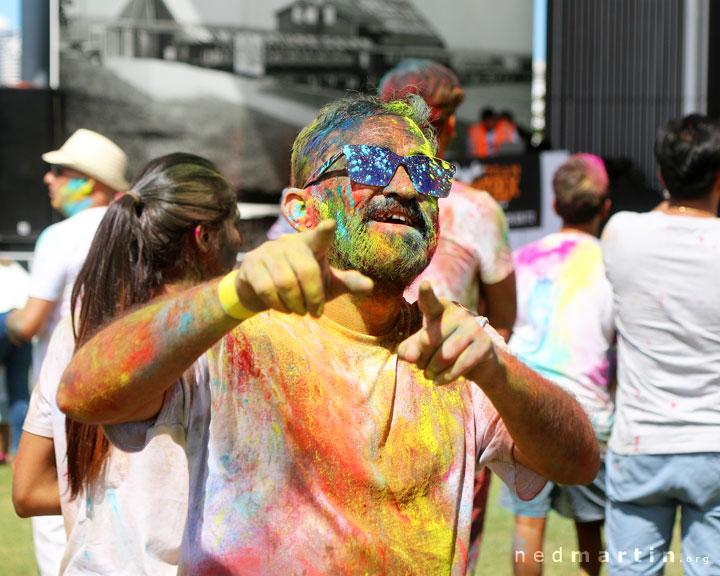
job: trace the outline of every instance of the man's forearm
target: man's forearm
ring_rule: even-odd
[[[16,310],[9,312],[6,318],[6,328],[9,339],[16,345],[31,341],[33,336],[41,330],[28,325],[25,321],[23,310]]]
[[[161,406],[164,393],[193,363],[204,352],[239,322],[225,314],[217,295],[218,280],[190,289],[176,296],[151,303],[109,325],[78,350],[63,375],[57,396],[58,406],[70,417],[76,420],[99,424],[142,420],[154,416]]]
[[[518,460],[551,481],[563,484],[587,484],[595,478],[599,465],[598,445],[592,426],[579,404],[567,392],[543,378],[510,354],[498,351],[500,361],[496,377],[482,383],[483,389],[498,411],[515,443]]]
[[[32,337],[43,332],[47,322],[57,302],[55,302],[33,297],[29,297],[24,309],[13,310],[7,314],[6,321],[6,327],[8,335],[13,342],[17,344],[30,341]]]

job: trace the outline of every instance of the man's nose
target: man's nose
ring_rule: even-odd
[[[54,176],[51,171],[47,171],[44,176],[43,180],[46,185],[49,185],[51,181]]]
[[[391,180],[383,191],[383,195],[395,195],[402,198],[408,199],[416,197],[418,194],[414,186],[407,170],[404,166],[400,165],[397,169]]]

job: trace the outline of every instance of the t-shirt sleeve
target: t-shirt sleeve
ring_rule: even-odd
[[[66,270],[65,265],[66,259],[61,251],[66,248],[58,239],[57,228],[53,225],[42,233],[38,239],[33,256],[33,261],[31,269],[29,296],[53,302],[61,300],[66,282]]]
[[[475,417],[477,434],[476,438],[477,462],[480,467],[488,466],[522,500],[530,500],[538,494],[546,484],[546,480],[514,459],[513,452],[514,443],[502,420],[496,410],[478,388],[477,395],[483,398],[474,400]]]
[[[127,452],[140,452],[154,438],[161,434],[168,434],[179,445],[184,447],[186,442],[186,431],[191,428],[190,420],[191,416],[193,399],[196,395],[197,388],[207,381],[208,371],[206,356],[204,354],[185,375],[177,381],[175,385],[167,390],[161,410],[155,418],[139,422],[130,422],[103,426],[103,430],[112,444]]]
[[[70,318],[66,318],[57,326],[51,338],[36,385],[33,390],[27,415],[23,426],[23,430],[42,437],[53,438],[53,425],[52,416],[55,399],[60,380],[65,369],[72,358],[74,343]]]
[[[628,213],[621,212],[613,215],[607,223],[603,230],[601,238],[601,246],[603,262],[608,279],[612,282],[612,275],[615,270],[615,266],[617,262],[616,256],[617,252],[616,250],[618,234],[620,234],[624,226],[627,226],[627,217]]]

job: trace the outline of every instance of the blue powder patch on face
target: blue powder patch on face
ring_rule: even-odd
[[[67,183],[66,187],[67,187],[68,191],[74,192],[79,190],[89,181],[84,178],[71,178]]]

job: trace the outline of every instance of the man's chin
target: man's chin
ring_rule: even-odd
[[[383,249],[363,251],[357,251],[348,254],[333,250],[328,254],[330,264],[338,268],[346,270],[357,270],[372,279],[377,286],[392,286],[401,289],[411,284],[428,265],[435,247],[417,246],[413,249],[406,249],[398,251]]]

